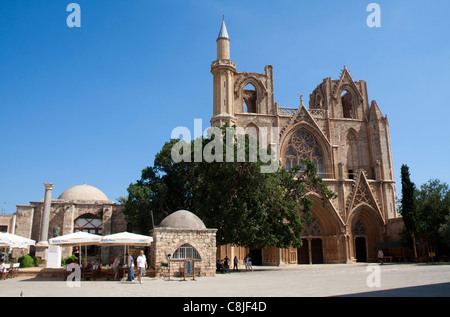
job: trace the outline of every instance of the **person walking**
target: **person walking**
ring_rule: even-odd
[[[236,271],[234,270],[238,271],[238,260],[236,255],[233,260],[234,265],[233,267],[233,271]]]
[[[248,270],[252,271],[253,270],[252,265],[251,254],[249,254],[247,260],[247,264]]]
[[[139,269],[138,275],[139,283],[142,284],[143,284],[143,282],[141,278],[146,275],[146,271],[147,265],[146,256],[145,256],[143,251],[141,249],[140,253],[139,257],[138,255],[136,262],[137,260],[138,271]]]
[[[380,265],[382,265],[384,260],[384,254],[382,250],[380,249],[379,248],[377,257],[380,263]]]
[[[134,259],[132,255],[130,254],[126,254],[127,258],[128,273],[128,277],[127,281],[134,281]]]

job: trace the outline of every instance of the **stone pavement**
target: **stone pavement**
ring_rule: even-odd
[[[255,266],[253,272],[243,270],[222,274],[218,274],[214,277],[199,277],[194,281],[190,279],[184,281],[179,278],[173,278],[169,281],[159,278],[143,278],[144,283],[120,281],[81,281],[79,287],[69,287],[68,282],[55,279],[32,278],[24,276],[0,281],[0,297],[18,297],[21,293],[26,297],[226,297],[317,297],[340,296],[387,296],[406,297],[415,296],[450,297],[450,265],[386,264],[382,265],[357,263],[359,264],[340,264],[302,265],[278,267]]]

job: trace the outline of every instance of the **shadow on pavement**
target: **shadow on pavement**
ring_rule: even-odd
[[[339,297],[450,297],[450,283],[441,283],[439,284],[434,284],[401,288],[368,292],[359,293],[336,296]]]

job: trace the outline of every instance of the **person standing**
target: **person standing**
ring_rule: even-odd
[[[377,257],[380,263],[380,265],[382,265],[384,260],[384,254],[382,250],[380,249],[379,248]]]
[[[127,259],[128,273],[128,277],[127,281],[133,281],[134,279],[134,259],[132,255],[130,254],[128,255],[127,253]]]
[[[118,254],[115,259],[113,263],[114,277],[115,280],[119,280],[119,275],[120,271],[119,267],[121,258],[121,254]]]
[[[138,275],[139,283],[142,284],[143,284],[141,277],[146,275],[146,271],[147,265],[146,256],[145,256],[143,251],[141,249],[140,253],[139,257],[138,255],[136,262],[137,260],[138,271],[139,269]]]
[[[234,263],[233,270],[234,271],[238,271],[238,260],[236,255],[233,260],[233,265]]]
[[[252,268],[252,264],[251,255],[250,253],[247,257],[247,267],[249,271],[250,271],[254,270]]]

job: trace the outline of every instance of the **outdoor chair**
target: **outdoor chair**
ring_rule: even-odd
[[[95,272],[94,270],[87,268],[82,271],[83,277],[84,280],[88,280],[88,279],[92,281],[96,279]]]
[[[114,272],[113,268],[108,268],[106,272],[106,276],[107,280],[114,280]]]
[[[14,263],[10,273],[12,279],[13,278],[14,278],[18,276],[19,269],[20,265],[20,263]]]
[[[4,268],[2,272],[0,272],[1,276],[2,277],[0,279],[4,280],[5,279],[9,277],[10,277],[10,272],[11,274],[10,270],[11,272],[10,264],[5,264]]]

